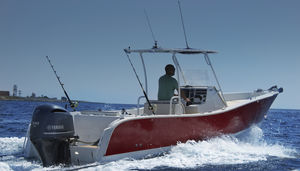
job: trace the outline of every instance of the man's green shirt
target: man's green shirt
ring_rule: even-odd
[[[170,100],[174,95],[174,90],[177,89],[178,91],[178,84],[176,79],[171,76],[167,75],[164,75],[160,77],[159,82],[158,96],[158,100]]]

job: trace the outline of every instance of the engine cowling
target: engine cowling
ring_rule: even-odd
[[[38,152],[41,159],[43,163],[43,166],[47,166],[61,164],[69,164],[70,160],[69,139],[74,137],[74,130],[73,117],[68,111],[63,108],[59,106],[50,104],[42,105],[35,108],[32,118],[30,129],[30,139],[33,144]]]

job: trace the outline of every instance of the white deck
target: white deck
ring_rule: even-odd
[[[244,104],[250,102],[250,99],[246,99],[248,100],[244,99],[242,100],[236,100],[226,101],[229,108],[230,107],[239,106],[239,105]]]

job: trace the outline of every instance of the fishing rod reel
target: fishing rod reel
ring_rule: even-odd
[[[78,107],[78,103],[79,104],[76,100],[74,103],[73,101],[70,105],[71,108],[76,109],[74,108]]]
[[[74,102],[69,103],[69,106],[74,110],[72,111],[76,111],[77,106],[78,108],[79,103],[76,101]],[[68,108],[68,104],[66,104],[65,107],[66,110]]]

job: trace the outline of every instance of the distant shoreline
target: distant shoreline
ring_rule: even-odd
[[[0,96],[0,101],[29,101],[46,102],[63,102],[68,103],[68,101],[59,100],[54,98],[50,98],[38,97],[22,97],[6,96]],[[105,103],[99,102],[93,102],[78,100],[71,100],[73,101],[89,103],[106,104]]]
[[[53,98],[36,97],[32,98],[34,97],[22,97],[6,96],[0,96],[0,101],[26,101],[43,102],[55,102],[70,103],[67,101],[65,101]],[[94,102],[82,100],[71,100],[74,102],[83,103],[81,102],[86,103],[103,104],[115,104],[132,105],[136,105],[134,104],[130,104],[116,103],[112,103],[98,102]]]

